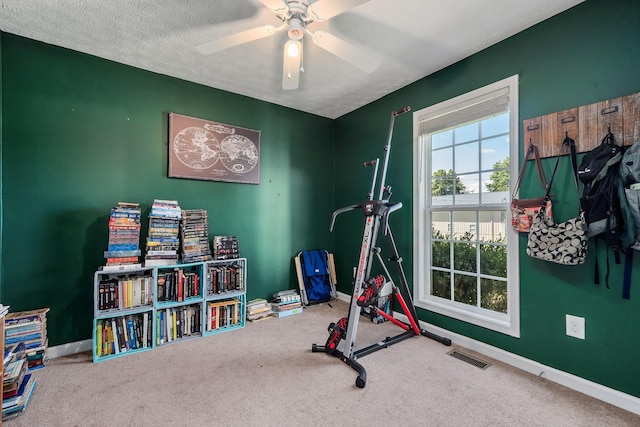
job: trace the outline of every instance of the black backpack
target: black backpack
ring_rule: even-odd
[[[580,204],[585,213],[585,217],[588,227],[587,237],[596,237],[596,262],[594,276],[594,283],[600,284],[597,254],[597,243],[599,238],[605,241],[608,248],[612,249],[616,264],[620,264],[620,250],[626,248],[624,209],[627,204],[619,171],[624,148],[615,143],[613,134],[608,132],[601,144],[585,154],[578,169],[578,176],[584,186]],[[609,254],[607,250],[607,262],[606,283],[608,288],[609,266]]]

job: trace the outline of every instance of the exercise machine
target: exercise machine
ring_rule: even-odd
[[[448,346],[452,343],[450,339],[439,336],[420,328],[416,312],[398,250],[389,223],[389,215],[402,207],[402,202],[391,202],[391,187],[385,184],[390,153],[394,122],[396,117],[411,110],[409,106],[404,109],[392,112],[387,142],[384,148],[385,152],[377,199],[375,195],[380,158],[364,163],[365,167],[374,166],[371,188],[366,202],[341,208],[333,212],[328,230],[333,231],[337,215],[350,211],[360,210],[365,218],[363,233],[359,256],[353,279],[353,288],[348,316],[328,326],[329,337],[324,345],[312,344],[312,352],[324,352],[336,357],[358,372],[356,387],[363,388],[366,384],[366,370],[357,360],[361,357],[415,336],[425,336]],[[367,307],[373,314],[381,316],[404,330],[403,332],[355,351],[356,336],[362,307]],[[400,321],[373,304],[380,290],[389,282],[392,288],[392,298],[396,299],[409,322]],[[391,254],[387,260],[396,264],[398,283],[394,281],[381,255],[382,251],[380,247],[376,246],[379,233],[386,237]],[[371,269],[374,258],[378,261],[384,273],[371,278]]]

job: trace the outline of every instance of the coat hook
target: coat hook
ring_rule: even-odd
[[[607,125],[607,131],[610,135],[611,131],[611,126],[609,122]]]

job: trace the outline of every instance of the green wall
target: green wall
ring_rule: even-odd
[[[3,145],[2,132],[2,102],[0,102],[0,249],[2,244],[3,238],[3,216],[2,214],[4,205],[3,202],[4,198],[3,195],[3,166],[2,168],[3,160],[2,150]],[[2,254],[2,250],[0,250],[0,304],[3,300],[3,292],[2,290],[3,286],[2,270],[3,272],[2,264],[3,258]],[[2,76],[2,39],[0,36],[0,101],[2,98],[2,86],[1,82]]]
[[[2,302],[15,311],[49,306],[48,327],[50,346],[91,338],[92,322],[93,274],[104,262],[110,208],[119,201],[140,202],[145,217],[154,199],[176,199],[183,209],[207,209],[210,234],[237,235],[242,256],[248,259],[248,298],[268,297],[278,290],[296,286],[291,257],[304,249],[329,248],[333,240],[325,227],[334,205],[333,182],[334,121],[286,108],[134,68],[4,33],[2,37],[2,123],[3,208],[4,234],[2,249]],[[173,112],[261,131],[261,183],[253,185],[168,178],[168,114]],[[142,244],[148,221],[144,217]]]
[[[410,105],[415,111],[515,74],[519,75],[520,85],[519,121],[640,91],[640,3],[626,0],[589,0],[483,51],[336,120],[336,205],[343,206],[364,201],[370,178],[369,171],[358,166],[365,160],[382,155],[391,111]],[[520,235],[520,270],[521,337],[517,339],[423,310],[418,311],[422,319],[438,326],[632,395],[640,397],[640,372],[638,328],[640,323],[640,261],[635,257],[631,300],[621,299],[622,265],[612,265],[611,288],[593,286],[595,248],[591,244],[587,264],[575,267],[567,267],[531,259],[526,254],[526,235]],[[403,201],[403,209],[392,215],[392,225],[408,275],[412,277],[412,116],[399,116],[396,122],[387,182],[394,190],[393,200]],[[356,262],[363,224],[361,215],[343,214],[337,226],[336,260],[337,266],[353,266]],[[568,169],[558,171],[562,178],[554,188],[554,216],[561,221],[577,214],[577,200]],[[579,340],[565,335],[565,313],[586,317],[586,340]],[[524,183],[523,196],[539,196],[539,186],[532,173]],[[338,272],[342,291],[349,292],[350,267]],[[553,160],[544,160],[545,168],[551,171]],[[601,263],[605,258],[603,245],[599,245]],[[523,146],[521,125],[519,146]]]

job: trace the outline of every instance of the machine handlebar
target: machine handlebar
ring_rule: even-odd
[[[393,112],[393,116],[398,116],[405,113],[410,111],[412,107],[408,106],[400,110]]]
[[[352,205],[347,207],[341,208],[333,212],[330,223],[329,227],[329,231],[332,232],[334,227],[336,217],[340,214],[349,211],[353,210],[360,209],[362,205],[358,204],[354,205]]]

